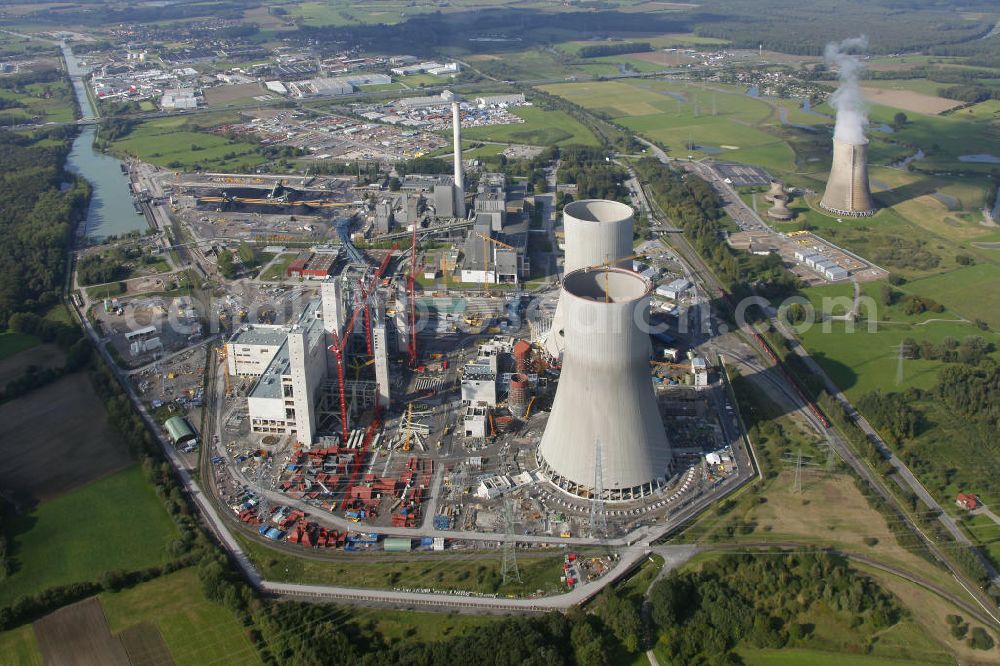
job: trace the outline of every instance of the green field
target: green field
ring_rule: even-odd
[[[599,114],[610,118],[679,156],[709,157],[746,162],[781,172],[795,170],[795,153],[784,137],[776,107],[764,101],[745,95],[741,87],[716,84],[710,86],[644,79],[640,80],[585,82],[541,86],[542,90],[557,95]]]
[[[119,592],[105,592],[99,596],[112,632],[118,633],[142,622],[152,622],[159,630],[176,664],[196,666],[203,664],[261,664],[259,654],[230,610],[205,598],[195,570],[187,568]]]
[[[7,532],[10,553],[16,563],[16,571],[0,585],[0,606],[9,604],[22,595],[36,593],[53,586],[95,580],[104,572],[117,569],[134,570],[162,563],[167,560],[166,547],[176,533],[176,528],[137,466],[133,466],[42,504],[31,512],[14,518]]]
[[[909,291],[930,297],[939,302],[946,304],[961,316],[969,320],[980,319],[987,322],[992,329],[1000,330],[1000,266],[984,263],[954,270],[948,273],[914,281],[904,286]]]
[[[197,125],[188,117],[172,117],[141,122],[126,136],[113,142],[111,148],[114,153],[132,155],[161,167],[191,171],[196,164],[207,169],[232,170],[249,170],[263,162],[263,157],[255,152],[256,144],[232,141],[223,136],[199,130],[226,122],[230,118],[218,116],[214,118],[202,115],[198,118]]]
[[[42,666],[43,662],[40,650],[31,625],[24,625],[19,628],[4,632],[0,632],[0,666]]]
[[[31,348],[40,344],[39,340],[33,336],[9,331],[0,332],[0,360],[14,355],[20,352]]]
[[[297,255],[296,253],[286,253],[279,256],[279,258],[260,274],[259,279],[263,281],[281,281],[286,279],[286,271],[289,264],[294,260]]]
[[[876,311],[868,315],[878,317],[874,333],[868,332],[868,324],[862,320],[854,325],[854,332],[849,332],[846,322],[834,321],[815,325],[799,335],[806,347],[831,378],[850,398],[855,399],[871,390],[899,391],[909,387],[928,389],[935,385],[937,373],[945,362],[919,359],[903,361],[900,369],[897,346],[907,337],[939,344],[947,337],[959,339],[976,334],[994,343],[1000,342],[1000,336],[991,331],[982,331],[973,324],[947,320],[960,319],[960,315],[947,309],[942,313],[927,312],[913,316],[905,314],[899,305],[883,306],[878,299],[878,283],[864,285],[863,293],[876,303]],[[846,297],[851,291],[850,285],[830,285],[806,289],[803,293],[820,313],[824,298]],[[920,286],[921,280],[900,287],[904,292],[934,298],[929,290]],[[940,318],[947,321],[927,321]],[[938,301],[947,304],[947,299]]]
[[[304,559],[290,555],[242,536],[237,536],[249,556],[265,578],[279,581],[339,585],[384,589],[397,587],[465,590],[486,593],[500,592],[519,596],[533,593],[538,590],[553,593],[560,589],[559,577],[561,573],[562,555],[520,556],[518,562],[523,584],[500,587],[500,557],[471,558],[467,555],[450,553],[431,555],[413,555],[407,560],[391,558],[383,559],[381,555],[341,555],[329,560]],[[358,566],[362,559],[365,566]]]
[[[516,143],[545,146],[578,144],[594,146],[599,145],[595,136],[583,125],[564,111],[525,106],[512,109],[512,113],[523,119],[524,124],[498,125],[471,128],[463,131],[464,138],[472,140],[481,140]]]

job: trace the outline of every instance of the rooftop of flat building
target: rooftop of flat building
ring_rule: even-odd
[[[246,345],[265,345],[269,346],[280,345],[287,336],[287,327],[278,325],[247,325],[234,332],[229,342],[233,344]]]

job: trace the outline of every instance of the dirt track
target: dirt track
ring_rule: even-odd
[[[109,425],[105,408],[94,392],[87,374],[77,373],[0,406],[0,460],[0,488],[13,492],[16,501],[44,500],[127,466],[130,462],[127,449]]]

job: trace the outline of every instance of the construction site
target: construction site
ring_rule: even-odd
[[[541,257],[559,272],[528,290],[533,260],[524,185],[485,171],[470,180],[457,150],[452,175],[407,174],[391,192],[383,182],[361,187],[353,178],[266,175],[160,174],[176,238],[179,261],[192,256],[207,289],[184,310],[213,344],[200,346],[206,362],[194,369],[191,357],[150,350],[137,371],[143,398],[163,416],[170,440],[211,485],[212,495],[249,537],[296,547],[359,551],[502,549],[506,562],[516,544],[534,548],[594,546],[668,532],[755,475],[720,358],[695,326],[705,297],[682,261],[658,240],[634,247],[635,212],[621,202],[584,199],[567,204],[557,221],[552,205],[537,198],[550,248]],[[216,265],[237,240],[257,241],[278,269],[224,280]],[[587,584],[612,564],[588,567],[568,561],[560,585]],[[167,335],[163,321],[121,333],[140,346]],[[446,92],[452,113],[454,144],[461,145],[460,97]],[[186,372],[200,381],[181,390],[187,402],[179,407],[169,386]],[[143,304],[126,301],[119,305],[128,313]]]

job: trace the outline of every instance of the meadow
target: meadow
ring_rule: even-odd
[[[230,117],[202,115],[196,119],[182,116],[151,120],[137,124],[129,134],[112,142],[111,149],[114,153],[132,155],[161,167],[188,170],[198,165],[210,170],[240,170],[257,166],[265,159],[255,151],[255,144],[230,140],[222,135],[207,133],[204,129],[227,122]]]
[[[562,97],[600,115],[610,118],[679,156],[708,157],[752,163],[780,173],[795,170],[795,152],[780,133],[781,120],[774,106],[762,100],[747,96],[740,87],[717,84],[705,86],[686,83],[645,80],[579,82],[541,86],[542,90]]]
[[[473,140],[484,140],[545,146],[578,144],[594,146],[598,145],[597,139],[589,129],[565,112],[560,110],[548,110],[533,106],[514,107],[511,112],[524,120],[524,124],[496,125],[463,129],[463,138]]]
[[[942,361],[917,359],[899,361],[899,344],[907,338],[939,344],[949,337],[960,341],[967,336],[979,336],[995,344],[1000,343],[1000,335],[992,331],[983,331],[970,320],[964,322],[961,312],[950,309],[951,301],[937,298],[928,287],[940,279],[949,284],[951,276],[962,272],[958,271],[940,277],[914,281],[895,288],[903,294],[912,294],[932,298],[947,306],[943,313],[926,312],[918,315],[906,315],[901,304],[886,306],[880,302],[879,289],[883,283],[866,283],[861,292],[874,303],[875,309],[869,313],[863,306],[861,315],[878,319],[870,324],[863,319],[854,324],[853,332],[846,322],[838,321],[818,323],[798,335],[811,354],[849,398],[855,399],[872,390],[900,391],[910,387],[929,389],[935,385],[938,371],[946,364]],[[811,287],[802,291],[819,314],[823,312],[824,299],[835,298],[850,300],[851,284]]]
[[[186,568],[119,592],[104,592],[99,597],[111,629],[116,634],[142,623],[152,623],[159,630],[177,666],[208,664],[261,664],[259,655],[231,611],[224,606],[210,601],[204,596],[196,571],[192,568]]]
[[[0,360],[4,359],[31,348],[40,344],[39,340],[33,336],[25,334],[13,332],[8,330],[0,333]]]
[[[114,569],[133,570],[161,564],[167,560],[166,547],[177,531],[153,489],[142,477],[141,470],[135,465],[40,504],[31,512],[14,517],[7,531],[9,553],[16,563],[14,572],[0,586],[0,606],[10,604],[22,595],[36,593],[53,586],[95,580],[103,573]]]

